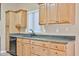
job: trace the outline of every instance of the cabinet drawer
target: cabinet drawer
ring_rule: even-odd
[[[49,43],[47,42],[41,41],[37,41],[33,40],[30,42],[34,45],[36,45],[44,47],[49,47]]]
[[[52,56],[65,56],[65,52],[60,51],[52,49],[49,49],[49,55]]]
[[[40,50],[39,46],[32,45],[31,48],[31,53],[34,54],[39,55],[40,51]]]
[[[65,44],[59,43],[50,43],[50,48],[56,49],[61,51],[65,51],[66,47],[65,49],[66,45]]]
[[[17,42],[22,42],[22,39],[21,38],[17,38]]]
[[[30,39],[23,39],[22,42],[25,43],[30,43]]]
[[[33,54],[35,54],[39,56],[47,56],[48,54],[48,50],[49,49],[38,46],[32,45],[31,52]]]

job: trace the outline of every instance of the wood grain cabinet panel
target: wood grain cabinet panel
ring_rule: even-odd
[[[74,41],[67,42],[67,43],[53,42],[44,41],[40,40],[42,41],[36,40],[23,39],[19,39],[18,37],[17,42],[17,55],[20,56],[74,56],[75,54],[75,48]]]
[[[17,43],[16,41],[17,45],[16,48],[17,46],[17,56],[30,56],[31,54],[31,49],[30,40],[28,39],[17,38]]]
[[[17,51],[17,56],[22,56],[22,51],[23,53],[22,49],[23,47],[21,42],[17,42],[17,49],[16,53]]]
[[[56,4],[52,3],[47,4],[49,3],[45,4],[40,4],[39,11],[40,9],[39,13],[40,17],[39,20],[40,18],[40,24],[43,25],[48,24],[46,23],[51,24],[74,24],[75,22],[75,4],[73,3],[54,3]]]
[[[68,24],[69,23],[73,24],[75,19],[74,16],[75,18],[75,4],[69,3],[60,4],[62,3],[58,4],[58,15],[59,23],[63,24],[61,23],[67,23]]]
[[[58,7],[56,3],[50,3],[48,9],[47,7],[48,11],[47,9],[48,14],[47,12],[48,16],[48,19],[47,17],[48,23],[49,24],[56,23],[58,21],[57,14],[57,9]]]
[[[33,54],[35,54],[39,56],[44,56],[48,55],[48,49],[47,48],[39,47],[41,46],[32,45],[31,52]]]
[[[61,51],[65,51],[66,49],[66,45],[65,44],[55,43],[50,43],[50,48],[56,49]]]
[[[33,45],[37,45],[43,47],[49,47],[49,42],[36,40],[31,40],[31,42]]]
[[[46,24],[46,17],[47,19],[46,12],[47,14],[46,9],[46,5],[44,4],[40,4],[39,7],[39,20],[40,18],[39,22],[40,20],[39,24],[44,25]]]
[[[16,26],[26,27],[27,23],[27,11],[25,10],[19,10],[17,11],[16,12],[16,16],[17,14],[16,18],[17,22],[16,20],[17,23]]]
[[[30,56],[31,54],[31,48],[30,44],[25,44],[24,42],[23,47],[23,53],[22,51],[23,55],[24,56]]]
[[[52,56],[65,56],[65,52],[60,51],[52,49],[49,49],[49,55]]]

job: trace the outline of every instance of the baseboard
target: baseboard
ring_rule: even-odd
[[[6,51],[1,51],[1,53],[6,53]]]

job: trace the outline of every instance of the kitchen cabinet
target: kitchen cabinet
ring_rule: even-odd
[[[6,14],[6,26],[9,27],[9,32],[11,33],[15,32],[13,33],[17,32],[17,30],[15,26],[16,22],[15,23],[16,19],[15,16],[16,18],[15,14],[17,14],[13,11],[7,11]]]
[[[16,33],[17,32],[18,33],[22,31],[22,33],[25,29],[27,25],[27,11],[25,10],[20,9],[20,10],[13,11],[11,10],[6,11],[6,17],[7,21],[6,22],[6,26],[9,26],[9,29],[10,33]]]
[[[23,48],[23,53],[22,51],[23,55],[24,56],[30,56],[31,54],[31,47],[30,40],[28,39],[24,39],[22,40]]]
[[[51,43],[50,41],[49,46],[49,55],[64,56],[74,56],[75,54],[75,47],[74,49],[75,46],[74,41],[70,41],[72,42],[68,42],[67,44],[63,43],[59,43],[53,42]]]
[[[31,54],[31,49],[30,51],[31,47],[30,44],[23,44],[23,56],[30,56]]]
[[[17,56],[30,56],[31,54],[31,49],[30,40],[27,39],[17,38],[17,43],[16,41],[17,45],[16,48],[17,46]]]
[[[22,39],[20,38],[18,38],[16,42],[17,44],[16,48],[17,50],[16,49],[17,56],[22,56],[22,51],[23,53],[22,49],[23,49],[22,43]]]
[[[19,10],[17,11],[16,12],[16,16],[17,14],[16,19],[16,23],[17,21],[16,27],[20,27],[19,26],[23,28],[26,27],[27,23],[27,11],[25,10]]]
[[[39,22],[40,20],[39,24],[43,25],[47,23],[46,22],[47,16],[46,17],[47,13],[46,15],[47,11],[46,12],[47,9],[45,4],[39,4],[39,20],[40,18]]]
[[[17,39],[17,55],[20,56],[20,55],[23,56],[74,56],[75,54],[75,46],[74,41],[72,41],[65,43],[60,42],[48,41],[39,40],[25,39]]]
[[[74,19],[75,15],[75,4],[69,3],[68,4],[64,3],[65,4],[58,4],[58,15],[59,23],[74,23],[75,17]]]
[[[27,14],[26,10],[18,10],[14,11],[12,10],[8,10],[8,12],[7,10],[5,14],[6,16],[6,23],[5,28],[6,36],[5,34],[6,38],[5,37],[6,41],[6,51],[9,51],[9,40],[10,42],[9,35],[11,33],[17,33],[24,32],[26,28],[27,24]]]
[[[56,3],[51,3],[50,5],[49,3],[47,10],[48,8],[47,13],[48,11],[47,15],[48,14],[47,18],[48,16],[47,21],[48,19],[48,24],[57,23],[58,21],[57,12],[59,11],[57,10],[58,6]]]
[[[55,3],[52,3],[48,4],[40,4],[40,9],[39,7],[40,12],[39,10],[40,17],[39,21],[40,19],[40,23],[43,23],[40,25],[44,25],[48,23],[49,24],[74,24],[75,22],[75,4],[69,3],[57,3],[59,4]]]

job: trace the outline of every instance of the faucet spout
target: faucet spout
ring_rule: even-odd
[[[32,31],[32,36],[35,36],[36,35],[34,31],[31,29],[29,30]]]

